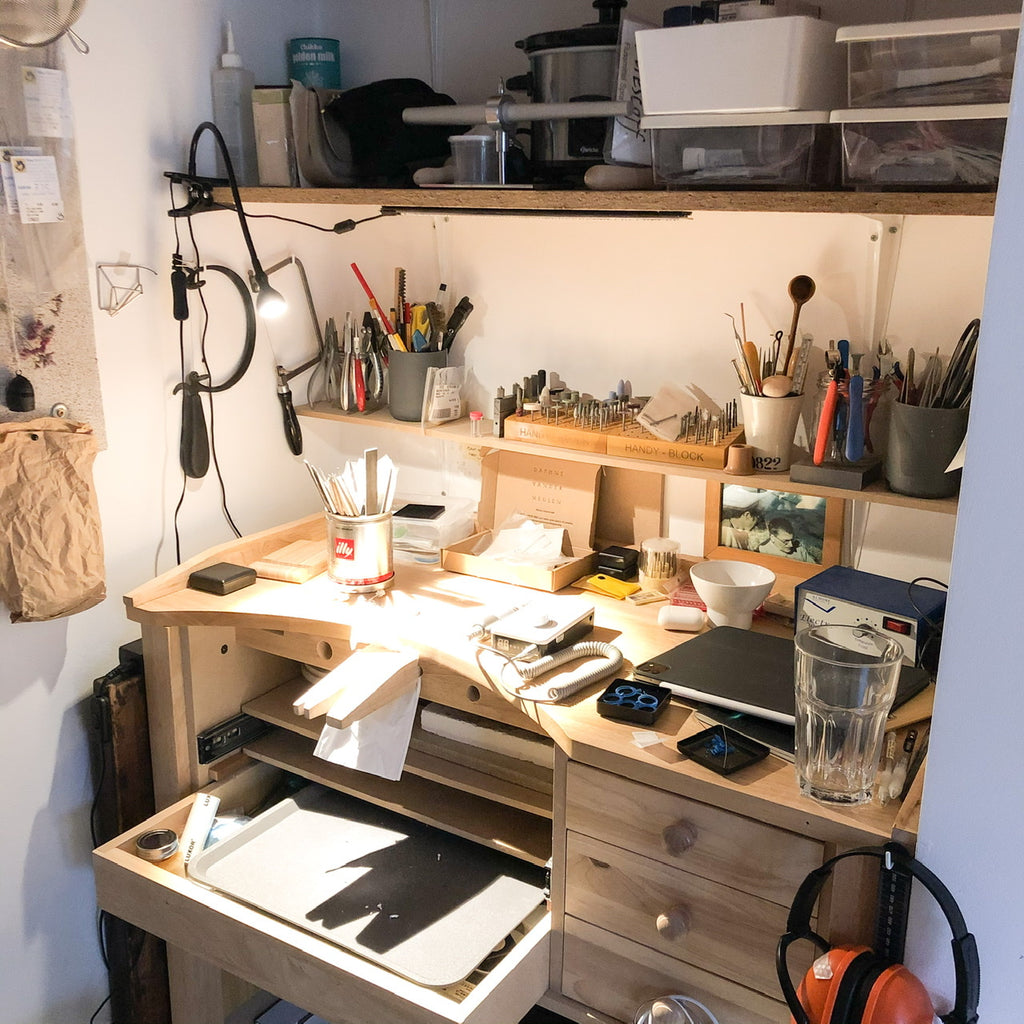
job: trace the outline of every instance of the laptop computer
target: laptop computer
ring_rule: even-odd
[[[727,626],[719,626],[635,667],[635,674],[638,678],[664,686],[689,702],[700,702],[749,714],[791,726],[795,725],[794,644],[793,639],[773,636]],[[898,706],[924,688],[930,680],[929,672],[912,666],[903,665],[893,707]]]

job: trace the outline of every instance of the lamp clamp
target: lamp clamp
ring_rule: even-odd
[[[183,172],[165,171],[164,176],[168,177],[173,184],[180,185],[186,189],[187,201],[185,205],[172,208],[167,215],[174,218],[189,217],[198,213],[214,211],[223,207],[214,202],[213,189],[230,185],[227,179],[203,177]]]

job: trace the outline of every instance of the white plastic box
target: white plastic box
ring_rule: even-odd
[[[441,549],[462,540],[474,532],[476,503],[469,499],[418,495],[399,498],[395,504],[396,510],[392,520],[393,549],[396,555],[400,553],[409,560],[427,563],[439,562]],[[444,507],[444,512],[436,518],[430,519],[400,515],[401,510],[406,506],[417,505],[439,505]]]
[[[997,186],[1008,110],[1005,104],[938,107],[901,107],[878,109],[853,109],[832,111],[831,120],[841,127],[843,185],[849,187],[882,189],[991,190]]]
[[[846,48],[848,106],[852,108],[999,103],[1008,102],[1021,18],[1019,14],[959,18],[840,28],[836,40]]]
[[[649,116],[674,113],[778,111],[831,109],[841,104],[844,91],[843,49],[835,42],[836,25],[812,18],[795,16],[637,31],[636,40],[644,114]]]
[[[651,135],[655,177],[658,182],[679,187],[809,188],[835,186],[839,175],[838,130],[830,123],[829,111],[740,114],[681,114],[644,117],[641,124]]]

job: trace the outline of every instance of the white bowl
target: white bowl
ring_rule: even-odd
[[[747,629],[751,626],[753,611],[760,606],[770,593],[776,580],[776,574],[763,566],[740,561],[715,559],[696,564],[690,568],[690,579],[695,589],[707,608],[707,616],[712,625],[724,625]]]

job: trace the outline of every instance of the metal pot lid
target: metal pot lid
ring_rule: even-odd
[[[594,0],[593,7],[599,11],[599,21],[571,29],[556,30],[534,34],[516,42],[515,46],[529,54],[543,50],[590,46],[616,46],[618,42],[620,10],[627,5],[628,0]]]

